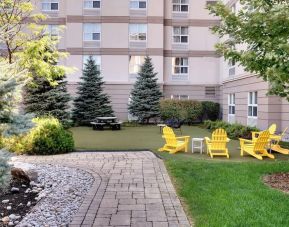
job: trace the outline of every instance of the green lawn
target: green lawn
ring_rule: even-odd
[[[155,126],[146,126],[142,127],[126,127],[120,131],[93,131],[89,128],[81,127],[71,129],[74,135],[77,149],[94,150],[138,150],[149,149],[162,156],[177,188],[178,193],[186,205],[187,212],[188,212],[197,226],[289,226],[289,196],[276,190],[271,189],[262,183],[262,177],[267,174],[277,172],[289,171],[289,167],[288,156],[282,155],[276,155],[276,160],[270,160],[260,161],[250,156],[240,157],[239,152],[239,142],[234,140],[229,143],[230,159],[220,158],[211,159],[205,154],[180,153],[173,155],[156,152],[158,148],[162,146],[163,141],[159,132],[159,128]],[[201,137],[208,136],[211,134],[207,130],[197,127],[189,127],[183,127],[183,135],[189,135],[193,137]]]

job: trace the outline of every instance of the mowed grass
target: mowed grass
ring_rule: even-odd
[[[289,167],[288,156],[276,154],[276,160],[265,159],[264,161],[260,161],[250,156],[240,157],[238,141],[232,140],[228,145],[231,157],[232,158],[228,159],[222,157],[211,159],[205,154],[192,154],[190,145],[190,152],[171,155],[167,153],[160,153],[156,150],[164,144],[157,126],[146,126],[142,127],[126,127],[120,131],[93,131],[91,128],[81,127],[71,129],[74,136],[77,148],[84,150],[97,150],[101,151],[108,150],[144,150],[148,149],[160,155],[164,160],[168,170],[177,189],[179,195],[183,201],[189,215],[197,226],[289,226],[289,196],[282,192],[270,188],[262,182],[262,178],[267,174],[278,172],[289,172]],[[185,126],[183,129],[183,135],[189,135],[193,137],[199,137],[210,136],[210,132],[199,127],[193,127]]]

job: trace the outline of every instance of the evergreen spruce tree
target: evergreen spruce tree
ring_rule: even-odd
[[[52,85],[47,79],[43,77],[39,77],[35,76],[31,84],[28,84],[25,88],[25,97],[24,95],[25,111],[28,113],[34,113],[37,117],[44,116],[51,116],[55,117],[61,121],[61,122],[65,123],[69,120],[70,116],[69,112],[67,111],[69,107],[68,103],[70,100],[70,96],[67,91],[66,85],[67,83],[64,79],[65,77],[60,76],[58,80],[55,79],[56,85]]]
[[[131,93],[131,101],[129,105],[129,113],[138,118],[141,123],[148,123],[151,118],[158,117],[160,113],[160,99],[162,96],[159,85],[157,84],[157,80],[156,75],[158,74],[154,72],[154,68],[150,57],[146,57],[144,63],[141,67],[137,80]]]
[[[112,109],[110,100],[108,95],[104,93],[103,88],[104,83],[101,76],[94,59],[90,56],[88,60],[85,65],[83,72],[83,76],[81,78],[82,81],[78,83],[78,87],[77,96],[74,101],[74,107],[72,117],[76,124],[81,125],[89,125],[91,121],[94,121],[96,117],[107,116],[115,116]]]

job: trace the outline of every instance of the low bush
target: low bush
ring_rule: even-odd
[[[259,131],[258,129],[254,127],[250,127],[235,123],[236,124],[231,124],[220,120],[216,121],[206,120],[204,123],[205,128],[212,130],[214,130],[218,128],[224,128],[227,133],[229,138],[234,139],[243,138],[247,139],[251,139],[251,132],[254,131]]]
[[[186,122],[187,123],[191,123],[200,119],[202,114],[202,105],[200,102],[191,100],[171,100],[167,99],[161,101],[160,106],[161,119],[163,120],[174,119],[182,120]]]
[[[36,118],[32,121],[35,123],[35,127],[30,130],[27,134],[22,135],[3,138],[4,145],[8,150],[19,154],[23,154],[50,155],[70,152],[74,150],[74,142],[72,134],[68,131],[66,131],[60,122],[56,118],[50,117],[45,118]]]
[[[5,186],[7,186],[9,181],[10,175],[10,169],[8,163],[7,164],[8,159],[9,155],[8,157],[7,151],[6,153],[3,149],[1,150],[0,151],[0,189],[3,190]]]
[[[203,101],[202,104],[203,114],[202,118],[203,120],[207,120],[216,121],[218,118],[219,120],[220,112],[220,104],[218,103],[213,102],[209,101]]]

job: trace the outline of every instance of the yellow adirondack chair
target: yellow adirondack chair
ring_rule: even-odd
[[[268,153],[267,149],[268,147],[268,142],[270,137],[270,133],[269,130],[267,130],[260,133],[258,138],[254,140],[239,139],[240,141],[241,152],[241,156],[243,156],[245,152],[251,155],[260,160],[262,160],[264,156],[274,159],[275,158],[274,155]]]
[[[279,144],[279,142],[280,142],[282,138],[285,134],[288,128],[284,128],[286,129],[281,133],[283,134],[277,135],[270,135],[270,139],[273,143],[271,145],[271,150],[278,152],[282,154],[288,155],[289,154],[289,150],[281,147]]]
[[[167,151],[171,154],[173,154],[180,151],[184,151],[186,152],[188,151],[188,147],[189,141],[190,136],[188,136],[176,137],[175,133],[174,132],[170,127],[167,126],[163,128],[163,136],[162,136],[165,140],[166,143],[165,144],[162,148],[159,149],[159,151]]]
[[[277,127],[277,125],[276,124],[272,124],[267,130],[269,131],[270,135],[274,135],[276,131]],[[261,133],[262,132],[252,132],[252,139],[255,140],[256,140]]]
[[[205,137],[205,140],[207,148],[207,153],[211,156],[209,157],[213,158],[213,156],[227,156],[225,157],[229,158],[229,153],[227,148],[227,144],[229,140],[229,139],[225,130],[220,128],[221,129],[216,129],[212,134],[212,139],[210,139],[207,137]]]

